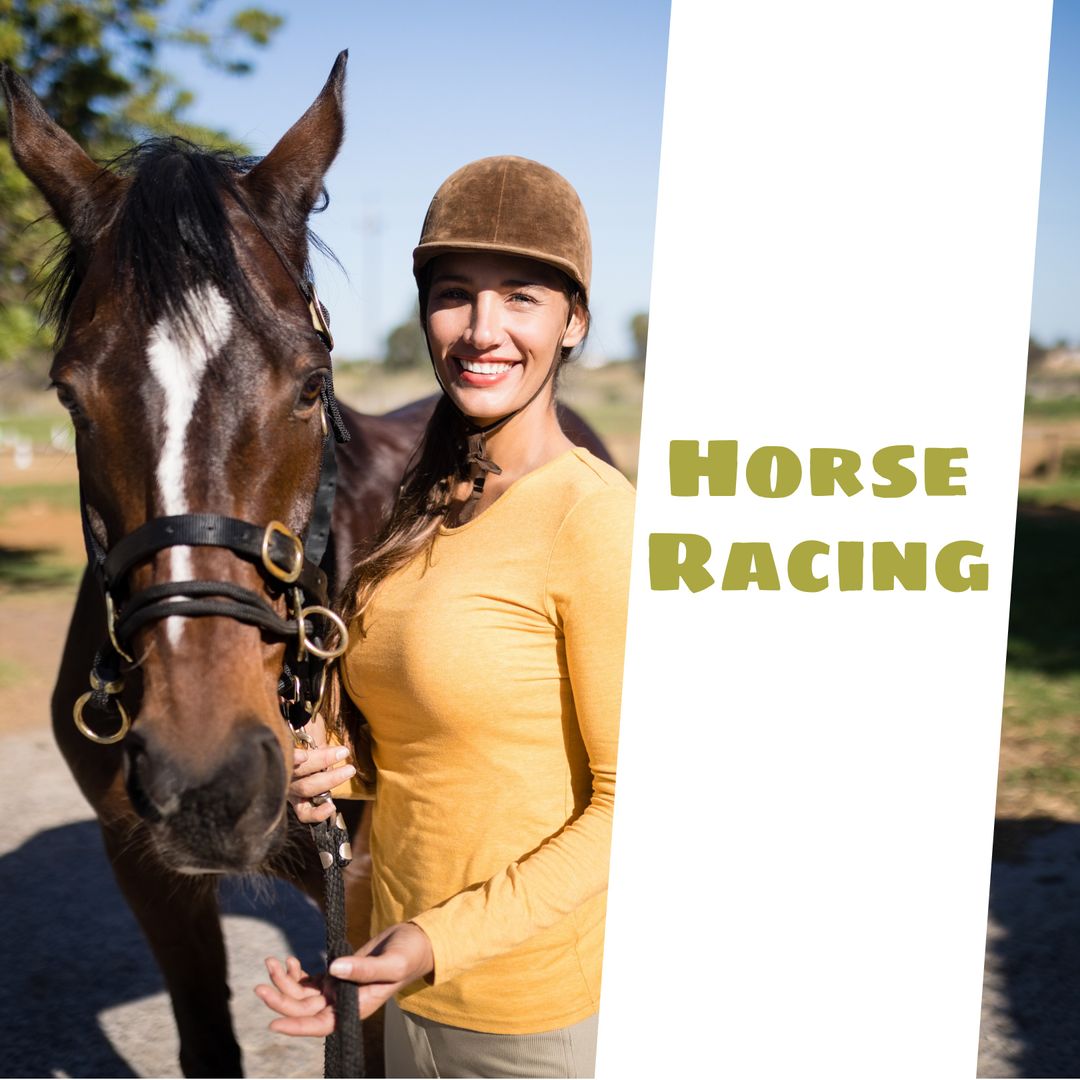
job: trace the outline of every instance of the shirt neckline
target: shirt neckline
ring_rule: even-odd
[[[441,523],[437,528],[438,535],[449,536],[462,533],[486,518],[501,504],[507,501],[510,496],[526,481],[551,468],[571,455],[580,457],[583,448],[575,446],[564,451],[548,461],[518,477],[491,505],[468,521],[453,527],[448,527]]]

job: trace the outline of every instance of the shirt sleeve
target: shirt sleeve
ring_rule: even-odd
[[[566,662],[576,715],[591,774],[591,795],[582,812],[535,850],[479,886],[468,889],[412,919],[430,938],[435,958],[434,983],[440,985],[474,965],[515,948],[532,935],[551,926],[607,887],[628,593],[634,499],[631,487],[608,487],[581,498],[567,516],[554,541],[549,561],[545,598],[548,614],[564,638]]]

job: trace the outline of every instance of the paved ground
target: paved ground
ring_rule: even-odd
[[[28,736],[0,736],[0,755],[8,780],[0,794],[0,895],[3,899],[4,962],[0,974],[0,1075],[11,1077],[178,1077],[177,1039],[168,1000],[148,949],[113,881],[95,822],[45,729],[39,727]],[[276,882],[258,899],[230,887],[223,896],[233,999],[233,1016],[249,1077],[321,1077],[323,1047],[319,1041],[286,1039],[265,1030],[271,1015],[250,990],[264,976],[263,957],[293,952],[318,967],[323,930],[318,913],[297,891]]]
[[[1080,824],[1061,824],[1027,840],[1017,860],[994,862],[990,906],[991,916],[978,1076],[987,1077],[1080,1078]]]

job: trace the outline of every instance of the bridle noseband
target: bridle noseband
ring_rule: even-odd
[[[334,397],[332,373],[328,371],[321,390],[323,443],[319,478],[308,528],[303,539],[278,520],[262,526],[225,516],[205,513],[176,515],[151,519],[105,551],[90,526],[85,501],[80,495],[83,529],[90,568],[104,595],[108,640],[98,649],[90,674],[90,690],[79,697],[72,710],[77,729],[90,740],[105,745],[122,741],[132,722],[120,699],[124,686],[120,661],[134,663],[131,643],[140,629],[161,618],[219,616],[247,623],[289,643],[279,685],[282,713],[302,741],[301,728],[317,713],[326,692],[326,664],[344,653],[348,632],[341,618],[329,608],[327,575],[319,566],[327,549],[337,480],[336,444],[351,439]],[[161,582],[128,596],[120,607],[115,599],[135,565],[172,546],[224,548],[257,566],[273,595],[287,594],[288,619],[280,615],[266,596],[232,582],[207,580]],[[333,345],[327,314],[310,283],[296,285],[307,302],[314,329],[329,352]],[[111,717],[116,730],[103,733],[91,727],[85,716],[88,709]],[[334,645],[326,647],[327,626],[338,633]]]

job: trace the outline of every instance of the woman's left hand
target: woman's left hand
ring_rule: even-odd
[[[368,942],[351,957],[342,957],[332,963],[330,970],[335,977],[358,983],[361,1020],[369,1017],[398,991],[417,980],[428,976],[435,969],[432,945],[425,932],[411,922],[392,926]],[[334,1028],[334,1013],[321,982],[306,976],[295,958],[290,958],[285,967],[272,958],[266,962],[274,987],[263,985],[256,987],[256,994],[272,1009],[282,1015],[270,1024],[271,1030],[291,1035],[327,1036]]]

